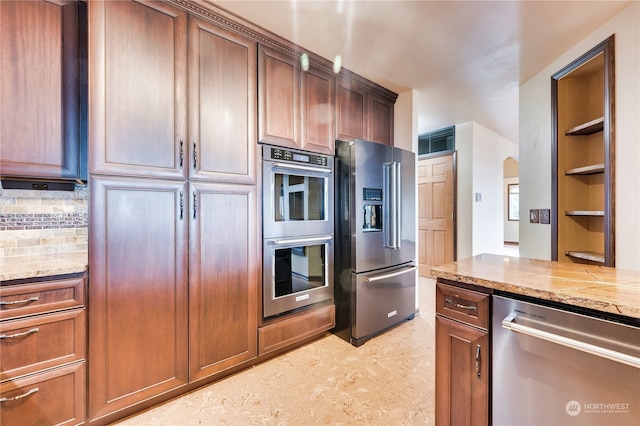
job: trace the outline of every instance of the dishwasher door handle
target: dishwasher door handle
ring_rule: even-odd
[[[508,330],[543,340],[563,346],[631,366],[631,367],[640,368],[640,358],[627,354],[582,341],[559,335],[516,323],[517,313],[512,313],[502,321],[502,327]]]

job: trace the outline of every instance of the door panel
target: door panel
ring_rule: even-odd
[[[186,190],[185,183],[159,180],[104,178],[94,176],[90,181],[92,219],[90,223],[90,244],[89,329],[90,412],[93,419],[188,383],[187,361],[188,335],[187,313],[186,206],[180,201]]]
[[[90,117],[91,173],[123,174],[154,177],[184,178],[184,167],[180,160],[184,157],[186,140],[186,74],[187,34],[186,13],[161,2],[108,1],[89,3],[90,60],[90,101],[93,111]]]
[[[301,94],[302,104],[301,110],[302,114],[302,149],[331,155],[335,155],[335,75],[315,67],[310,67],[308,71],[302,73],[302,90]]]
[[[189,217],[190,235],[190,380],[197,380],[255,358],[257,354],[257,294],[261,276],[256,266],[259,262],[258,254],[261,238],[258,231],[257,192],[254,186],[203,184],[191,184],[191,196],[195,196],[196,207]]]
[[[418,216],[420,245],[419,250],[419,261],[420,275],[429,276],[431,267],[451,262],[455,259],[454,180],[454,155],[449,155],[435,158],[420,160],[418,169],[418,187],[419,201]]]
[[[256,42],[250,40],[193,17],[189,17],[189,148],[192,152],[187,161],[190,178],[242,183],[256,183],[256,132],[255,128],[256,116]]]

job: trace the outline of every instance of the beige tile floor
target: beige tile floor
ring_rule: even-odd
[[[307,345],[119,422],[118,426],[150,425],[434,425],[434,280],[420,277],[419,292],[420,314],[414,319],[398,326],[356,348],[331,333]]]

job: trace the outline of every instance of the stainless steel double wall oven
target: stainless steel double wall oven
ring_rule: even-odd
[[[286,313],[313,304],[325,301],[333,301],[334,212],[334,157],[284,148],[263,145],[263,314],[265,318]]]

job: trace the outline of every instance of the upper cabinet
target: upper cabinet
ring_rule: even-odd
[[[335,155],[335,95],[336,79],[333,73],[311,63],[308,70],[302,72],[301,81],[301,114],[302,118],[301,129],[301,149],[317,152],[331,155]]]
[[[393,134],[394,106],[397,95],[390,92],[383,95],[350,79],[343,77],[338,81],[337,98],[337,139],[347,141],[358,139],[363,139],[387,145],[393,145]]]
[[[190,157],[186,161],[190,178],[198,180],[214,180],[220,182],[256,183],[255,157],[256,153],[256,56],[257,42],[231,32],[206,21],[189,16],[189,52],[188,56],[189,92],[189,141]]]
[[[614,134],[614,38],[612,36],[552,76],[552,101],[554,132],[552,166],[553,177],[552,236],[552,260],[595,264],[614,267],[615,263],[614,227],[615,223],[614,208]]]
[[[87,128],[82,122],[82,107],[85,102],[82,89],[83,79],[86,62],[82,57],[86,52],[86,4],[74,1],[47,2],[43,1],[0,1],[0,93],[0,150],[2,154],[0,162],[3,177],[74,180],[86,178],[86,139],[83,132]]]
[[[187,107],[186,103],[187,81],[187,14],[176,7],[160,2],[107,1],[93,3],[89,9],[90,63],[96,67],[91,70],[90,87],[90,103],[92,110],[90,116],[91,136],[90,173],[173,178],[185,178],[187,163]]]

